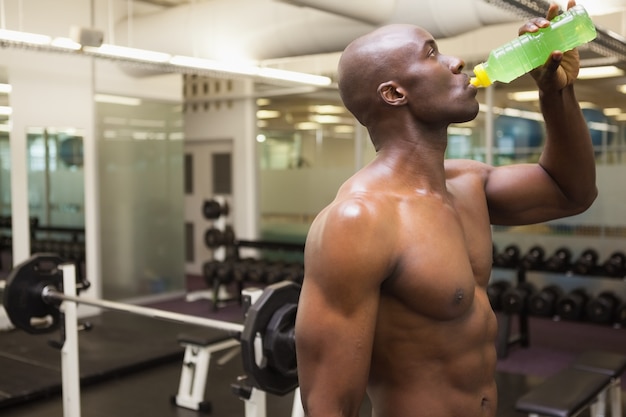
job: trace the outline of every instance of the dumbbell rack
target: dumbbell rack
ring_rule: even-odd
[[[508,255],[515,255],[503,265],[499,265],[495,261],[493,267],[516,271],[517,288],[527,283],[527,272],[534,272],[560,275],[574,277],[572,276],[590,277],[626,280],[626,269],[622,263],[619,267],[608,262],[616,255],[624,256],[620,252],[616,252],[602,265],[597,264],[597,252],[592,263],[585,265],[583,269],[577,262],[589,255],[590,249],[585,250],[576,262],[571,262],[569,256],[558,270],[547,267],[550,259],[544,259],[543,248],[537,246],[531,247],[528,253],[524,256],[520,256],[518,248],[513,248],[518,252],[514,254],[509,251],[515,245],[511,245],[505,249],[504,253]],[[498,358],[505,358],[508,354],[508,349],[512,346],[518,344],[524,347],[530,346],[529,329],[529,319],[530,313],[528,308],[522,308],[517,313],[506,312],[504,323],[500,325],[501,330],[498,335],[497,344]],[[512,324],[514,315],[518,315],[519,325],[519,334],[511,335]],[[559,248],[553,257],[561,250],[565,248]],[[496,253],[494,245],[494,259]]]
[[[498,359],[502,359],[507,357],[509,348],[518,344],[524,348],[529,347],[530,343],[529,334],[529,315],[527,309],[524,309],[517,315],[518,319],[518,334],[514,335],[511,335],[511,331],[513,322],[513,314],[505,314],[504,323],[498,327],[502,330],[498,331],[497,348]],[[526,270],[523,268],[518,268],[516,277],[518,286],[526,282]]]

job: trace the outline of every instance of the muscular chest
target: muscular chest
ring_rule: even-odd
[[[415,209],[413,217],[405,223],[403,231],[398,238],[403,240],[401,247],[407,248],[402,255],[396,275],[390,282],[396,297],[403,301],[409,308],[436,319],[449,320],[463,315],[472,307],[476,288],[487,284],[491,261],[491,239],[488,221],[479,216],[480,210],[472,210],[463,205],[428,207],[424,210]]]

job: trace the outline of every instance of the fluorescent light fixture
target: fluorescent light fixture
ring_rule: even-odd
[[[50,44],[51,40],[52,40],[50,36],[18,31],[13,31],[4,29],[0,29],[0,39],[8,41],[28,43],[34,45],[45,45]]]
[[[283,80],[322,86],[327,86],[331,84],[331,79],[328,77],[311,74],[296,72],[264,67],[258,69],[257,75],[267,78],[273,78],[279,80]]]
[[[8,106],[0,106],[0,115],[4,116],[8,116],[12,114],[12,108]]]
[[[472,129],[470,128],[452,127],[448,127],[448,134],[453,135],[467,136],[471,136],[472,134]]]
[[[619,108],[605,108],[603,111],[604,115],[611,117],[616,116],[622,113],[621,109]]]
[[[94,100],[97,102],[102,103],[117,104],[131,106],[138,106],[141,104],[141,100],[137,98],[120,96],[115,95],[101,94],[94,95]]]
[[[11,130],[11,124],[9,123],[3,123],[1,124],[0,125],[0,132],[10,132]]]
[[[623,70],[615,66],[606,66],[588,67],[580,68],[579,72],[578,79],[590,79],[605,78],[621,76],[625,73]]]
[[[354,126],[348,125],[339,125],[334,127],[334,132],[338,134],[350,134],[355,132]]]
[[[252,76],[256,74],[256,67],[242,64],[223,62],[200,58],[176,55],[169,60],[169,63],[176,66],[193,68],[231,73]]]
[[[320,127],[318,123],[312,122],[300,122],[302,123],[297,123],[295,126],[297,130],[316,130]]]
[[[622,113],[620,114],[616,116],[615,115],[615,120],[618,121],[626,121],[626,113]]]
[[[48,47],[47,51],[56,52],[60,49],[85,53],[88,55],[137,62],[137,61],[165,65],[157,68],[164,71],[173,72],[171,66],[189,70],[195,69],[235,75],[240,75],[300,83],[318,86],[329,86],[332,82],[331,78],[318,75],[258,66],[248,63],[220,61],[186,56],[172,56],[167,53],[135,48],[126,47],[108,44],[103,44],[98,47],[86,45],[81,45],[70,39],[64,38],[57,38],[53,40],[50,36],[25,32],[0,29],[0,40],[9,41],[24,47],[36,47],[40,49]]]
[[[97,48],[84,46],[84,50],[103,55],[120,58],[125,58],[142,61],[158,63],[163,63],[168,62],[171,57],[170,54],[141,49],[120,46],[108,44],[104,44]]]
[[[335,115],[316,114],[310,116],[308,120],[322,124],[339,124],[343,122],[343,118],[340,117]]]
[[[276,110],[258,110],[256,114],[257,118],[260,119],[271,119],[278,118],[281,116],[281,112]]]
[[[51,45],[54,47],[70,50],[77,51],[81,49],[82,45],[68,38],[57,37],[52,40]]]
[[[256,101],[257,106],[266,106],[270,104],[271,104],[271,100],[267,98],[258,98]]]
[[[12,89],[12,87],[10,84],[0,83],[0,93],[4,94],[8,94],[11,93]]]
[[[538,91],[534,90],[530,90],[532,91],[521,91],[507,94],[507,98],[514,101],[524,102],[525,101],[535,101],[539,100],[539,95]]]
[[[619,92],[623,94],[626,94],[626,84],[622,84],[624,85],[619,85],[616,87]]]
[[[344,107],[335,105],[312,105],[314,106],[309,106],[309,111],[314,113],[325,114],[343,114],[347,111]]]

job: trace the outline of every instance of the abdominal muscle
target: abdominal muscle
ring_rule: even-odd
[[[496,415],[497,397],[494,375],[496,362],[495,341],[497,328],[495,316],[489,304],[484,288],[477,286],[472,304],[461,316],[448,320],[436,320],[417,315],[393,297],[382,295],[380,310],[372,357],[368,394],[373,407],[373,417],[492,417]]]

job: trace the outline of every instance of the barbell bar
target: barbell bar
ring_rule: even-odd
[[[240,341],[244,369],[252,384],[261,390],[277,395],[284,395],[294,390],[298,386],[295,356],[295,339],[294,334],[295,316],[301,285],[290,281],[283,281],[267,286],[258,298],[247,310],[243,324],[223,321],[100,299],[84,297],[62,291],[64,268],[67,264],[55,254],[36,254],[13,268],[6,280],[3,290],[3,305],[9,318],[15,327],[32,334],[48,333],[57,329],[61,320],[61,306],[63,302],[88,305],[104,309],[143,316],[150,318],[226,331]]]
[[[242,324],[211,319],[140,306],[105,300],[69,295],[59,291],[50,284],[42,289],[42,298],[46,301],[70,301],[79,304],[88,305],[114,311],[127,313],[183,324],[195,325],[208,328],[227,331],[238,337],[240,333],[244,331],[244,325]]]

